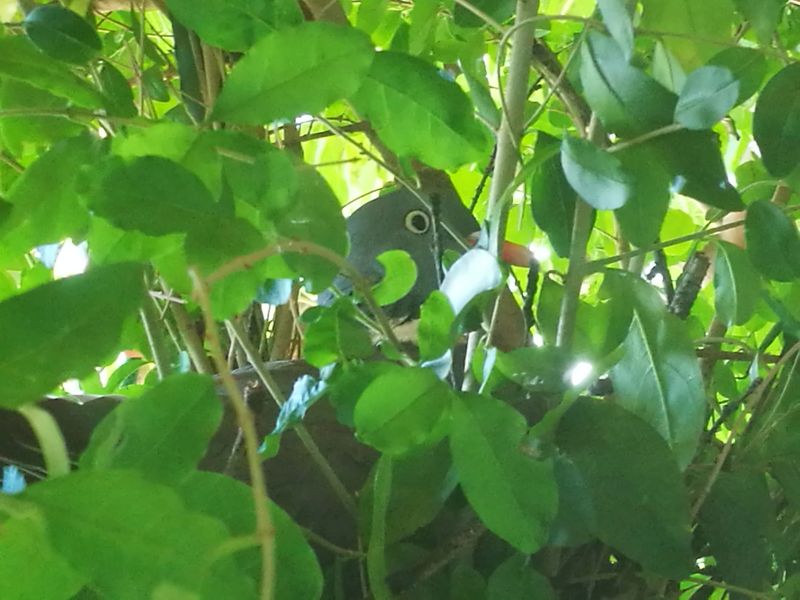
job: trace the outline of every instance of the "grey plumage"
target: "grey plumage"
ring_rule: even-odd
[[[406,189],[400,189],[383,195],[359,208],[346,220],[350,243],[349,262],[370,281],[378,281],[382,276],[382,269],[375,257],[388,250],[397,249],[405,250],[417,264],[418,275],[415,285],[406,297],[387,308],[388,315],[396,319],[417,318],[422,303],[429,294],[438,287],[436,247],[432,214],[416,196]],[[480,229],[477,221],[463,204],[453,188],[449,187],[433,192],[422,192],[431,205],[438,206],[438,218],[449,227],[439,227],[439,238],[442,250],[462,251],[463,247],[445,229],[449,229],[462,238]],[[333,284],[341,291],[347,294],[351,289],[350,281],[340,275]],[[329,292],[320,296],[320,304],[327,304],[333,299]]]

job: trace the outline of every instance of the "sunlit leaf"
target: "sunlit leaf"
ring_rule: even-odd
[[[268,34],[257,42],[236,65],[228,77],[213,110],[213,119],[245,124],[268,124],[277,119],[292,118],[305,113],[317,113],[333,102],[352,95],[362,82],[373,60],[373,52],[368,38],[359,31],[322,22],[309,22],[296,27]]]
[[[450,440],[451,450],[464,494],[481,519],[491,531],[525,553],[535,552],[546,542],[550,523],[557,509],[557,492],[551,464],[524,454],[521,445],[527,426],[522,415],[509,406],[489,397],[473,394],[464,394],[454,404]]]
[[[457,260],[448,271],[441,286],[441,291],[450,301],[454,314],[458,315],[478,294],[495,289],[502,283],[502,274],[497,261],[492,254],[485,250],[479,249],[472,249]]]
[[[391,304],[399,300],[409,292],[415,283],[417,274],[416,264],[407,252],[403,250],[390,250],[379,255],[377,259],[384,269],[384,276],[380,283],[373,288],[373,294],[379,305],[383,306]]]

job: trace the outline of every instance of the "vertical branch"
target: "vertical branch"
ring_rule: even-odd
[[[505,194],[506,190],[512,183],[519,160],[518,150],[523,131],[524,121],[524,107],[528,93],[528,78],[531,64],[535,25],[533,19],[538,11],[539,5],[538,0],[518,0],[515,19],[516,29],[511,38],[512,48],[509,61],[509,70],[505,94],[505,104],[500,128],[498,132],[494,173],[491,181],[488,210],[490,247],[495,256],[499,256],[500,247],[504,238],[509,207],[510,194]]]

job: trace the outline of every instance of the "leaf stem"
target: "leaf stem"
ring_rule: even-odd
[[[244,399],[229,368],[222,349],[218,328],[213,318],[207,284],[193,268],[188,271],[193,282],[193,296],[200,306],[204,318],[211,355],[235,413],[244,441],[253,498],[257,529],[256,533],[261,549],[262,569],[260,596],[262,600],[269,600],[273,598],[275,583],[275,531],[269,511],[269,501],[265,478],[258,453],[258,437],[253,416]]]

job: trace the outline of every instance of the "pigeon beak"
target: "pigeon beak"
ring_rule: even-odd
[[[509,265],[525,268],[529,268],[533,265],[538,264],[531,250],[526,246],[507,241],[504,241],[501,248],[501,260]],[[467,237],[467,242],[470,246],[474,246],[478,242],[481,232],[476,232]]]

